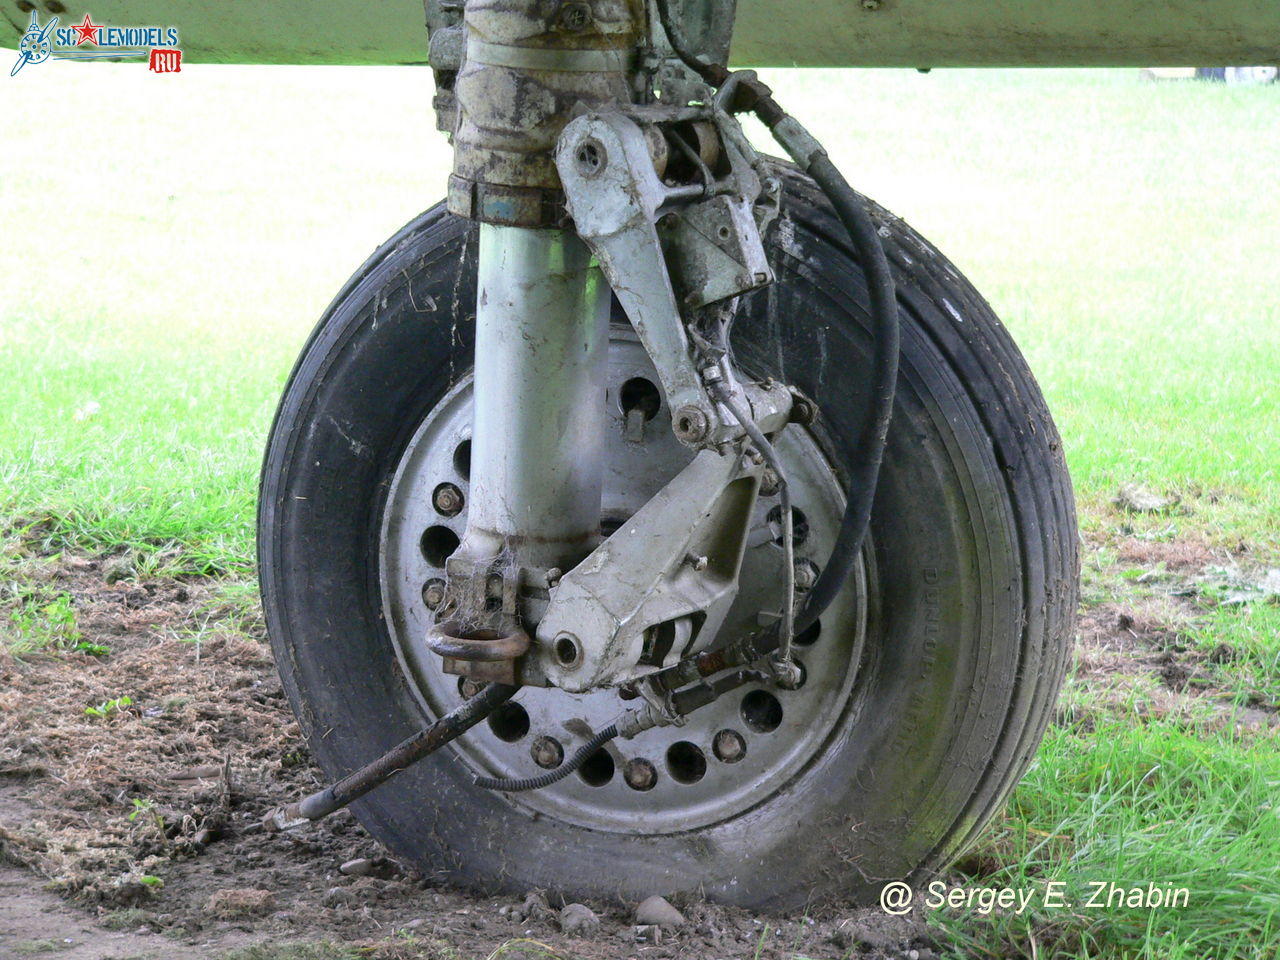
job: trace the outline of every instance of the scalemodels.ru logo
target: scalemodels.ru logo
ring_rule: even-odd
[[[59,28],[57,16],[41,27],[37,13],[33,10],[29,27],[19,42],[19,58],[11,70],[12,77],[28,64],[38,64],[50,59],[61,60],[148,58],[150,71],[158,73],[180,72],[182,55],[177,28],[172,26],[115,26],[93,23],[90,14],[86,13],[82,24]]]

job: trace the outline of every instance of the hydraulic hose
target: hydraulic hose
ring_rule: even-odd
[[[869,292],[873,346],[871,398],[861,425],[847,447],[848,497],[835,545],[793,626],[798,633],[812,625],[839,593],[852,570],[865,540],[891,421],[898,374],[900,335],[894,279],[876,227],[864,204],[831,161],[819,142],[774,100],[771,89],[748,71],[732,73],[723,65],[705,63],[690,52],[670,13],[669,0],[657,0],[659,19],[675,54],[692,70],[718,90],[732,80],[733,89],[726,92],[727,110],[754,112],[800,168],[818,184],[847,232],[866,279]]]
[[[598,732],[575,752],[573,756],[555,769],[537,777],[517,779],[475,777],[473,782],[481,788],[505,792],[522,792],[541,789],[560,781],[578,769],[605,744],[619,735],[619,730],[617,724],[611,724]]]
[[[862,264],[869,287],[873,345],[871,399],[854,443],[847,448],[848,493],[846,506],[833,550],[811,591],[795,625],[800,632],[812,625],[839,593],[859,556],[868,528],[892,416],[898,373],[900,335],[894,281],[875,225],[862,202],[823,151],[810,156],[806,171],[825,192],[847,232]]]

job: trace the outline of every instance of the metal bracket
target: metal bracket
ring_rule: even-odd
[[[712,643],[737,594],[739,573],[760,484],[761,465],[738,450],[725,456],[714,450],[702,450],[686,468],[576,568],[562,577],[537,628],[546,679],[562,689],[578,692],[622,683],[670,666]]]

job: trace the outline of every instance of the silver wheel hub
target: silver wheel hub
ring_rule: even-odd
[[[692,714],[685,725],[650,729],[630,740],[611,742],[568,778],[543,790],[511,795],[512,802],[544,815],[594,829],[633,834],[661,834],[699,828],[734,817],[784,788],[821,750],[848,705],[861,649],[866,612],[861,568],[818,623],[799,637],[795,652],[806,677],[800,689],[789,691],[765,684],[747,684]],[[424,709],[434,718],[456,707],[470,690],[458,677],[443,673],[441,661],[424,643],[448,557],[466,530],[472,395],[470,377],[458,383],[430,412],[408,446],[389,489],[382,527],[380,572],[386,621],[401,664]],[[692,453],[675,439],[652,362],[629,330],[615,326],[611,335],[607,397],[609,416],[602,523],[606,535],[627,519],[689,462]],[[614,689],[574,695],[557,689],[525,687],[511,702],[450,746],[459,760],[477,774],[510,778],[535,776],[557,766],[629,705]],[[817,440],[794,425],[784,430],[776,445],[789,470],[796,513],[796,556],[802,585],[831,553],[845,497]],[[739,595],[719,640],[756,629],[781,607],[782,561],[776,496],[761,496],[742,570]]]

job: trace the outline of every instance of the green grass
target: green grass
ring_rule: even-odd
[[[117,555],[128,577],[196,572],[228,575],[227,606],[247,621],[256,471],[273,408],[292,361],[329,298],[379,241],[442,194],[449,149],[432,128],[429,73],[408,68],[185,68],[180,78],[157,78],[130,66],[53,64],[4,85],[5,150],[0,153],[0,263],[0,518],[17,553],[73,549]],[[914,224],[964,270],[1004,318],[1037,373],[1062,431],[1088,538],[1085,587],[1089,603],[1138,601],[1165,587],[1161,572],[1116,562],[1121,540],[1194,540],[1232,552],[1247,571],[1280,564],[1280,272],[1276,267],[1280,198],[1274,146],[1280,87],[1247,89],[1195,83],[1139,84],[1136,71],[765,72],[780,97],[824,141],[853,184]],[[1050,880],[1177,883],[1193,892],[1185,910],[1040,911],[1029,918],[938,915],[958,955],[1251,959],[1280,950],[1280,768],[1275,734],[1230,722],[1229,710],[1271,710],[1280,699],[1280,607],[1265,600],[1229,607],[1211,585],[1191,584],[1186,642],[1215,691],[1191,711],[1164,711],[1158,682],[1134,682],[1120,698],[1074,683],[1065,701],[1074,720],[1052,729],[1010,807],[970,858],[973,884],[1041,887]],[[15,573],[0,624],[64,649],[76,626],[35,581]],[[1123,482],[1179,497],[1175,509],[1134,516],[1110,505]]]
[[[1065,957],[1261,957],[1280,942],[1280,756],[1274,743],[1207,734],[1175,723],[1130,721],[1108,723],[1086,731],[1066,726],[1050,729],[1035,766],[1022,782],[1000,825],[988,833],[983,849],[1000,854],[1003,866],[982,872],[970,883],[1035,891],[1038,898],[1023,917],[936,913],[935,917],[971,955],[1032,956],[1031,939]],[[1095,888],[1091,882],[1188,890],[1185,906],[1153,908],[1088,905]],[[1069,908],[1043,909],[1043,891],[1056,880]]]

